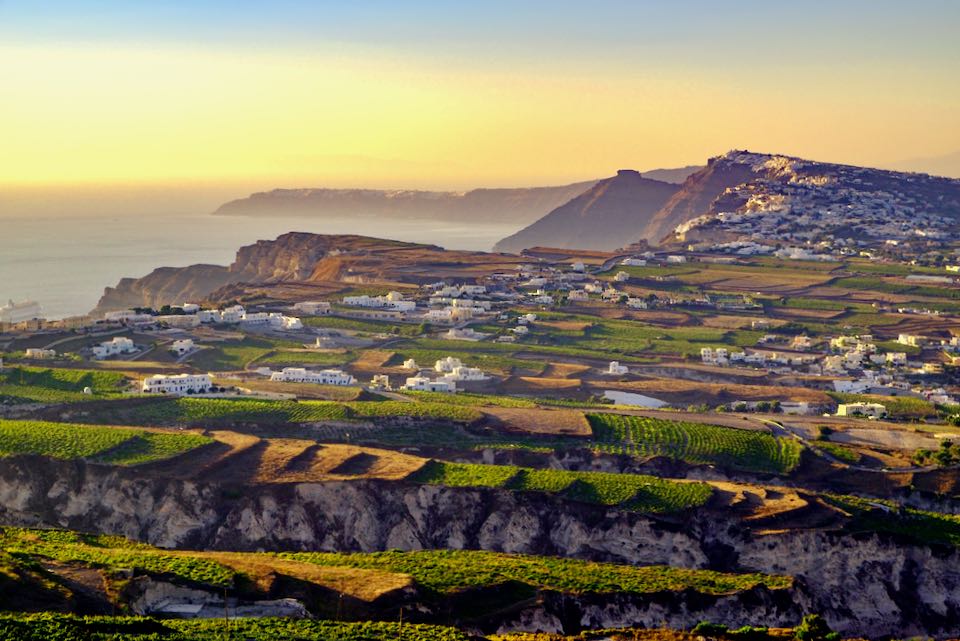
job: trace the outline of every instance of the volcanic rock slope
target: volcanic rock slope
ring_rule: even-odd
[[[637,172],[622,171],[514,235],[499,242],[495,249],[515,252],[536,245],[611,250],[642,241],[655,245],[679,241],[749,238],[755,241],[809,243],[823,235],[886,238],[945,237],[954,232],[960,212],[960,180],[915,174],[812,161],[787,156],[735,150],[709,160],[707,165],[689,176],[679,187],[644,180]]]

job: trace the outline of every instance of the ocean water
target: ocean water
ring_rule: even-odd
[[[348,233],[435,244],[451,249],[489,250],[496,241],[516,231],[518,225],[456,224],[439,221],[395,221],[358,217],[317,221],[304,218],[269,218],[224,217],[206,215],[68,216],[57,217],[0,216],[0,302],[29,299],[40,302],[46,318],[55,319],[89,312],[96,304],[105,286],[113,286],[123,277],[140,277],[161,266],[184,266],[198,263],[229,264],[238,248],[261,239],[272,239],[288,231],[340,234]]]

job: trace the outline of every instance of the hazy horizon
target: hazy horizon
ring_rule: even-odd
[[[647,169],[701,164],[709,157],[738,147],[840,163],[960,174],[960,90],[955,77],[960,56],[952,27],[960,17],[960,5],[932,0],[903,5],[893,2],[805,3],[801,6],[743,0],[718,12],[702,0],[677,2],[509,3],[476,7],[421,1],[400,7],[389,3],[185,3],[138,5],[110,1],[86,3],[0,3],[0,76],[9,99],[0,104],[0,135],[5,147],[0,169],[4,189],[136,191],[175,199],[189,192],[190,208],[278,187],[345,187],[443,189],[564,184],[609,175],[619,168]]]

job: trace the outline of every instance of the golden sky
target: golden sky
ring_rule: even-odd
[[[639,56],[632,48],[566,51],[559,41],[539,52],[492,46],[481,49],[441,43],[425,48],[359,40],[243,46],[236,41],[205,43],[202,38],[149,40],[110,37],[77,39],[0,38],[0,183],[7,185],[185,183],[201,181],[273,186],[352,186],[462,188],[477,186],[546,184],[606,176],[621,167],[645,169],[703,163],[707,157],[735,148],[785,153],[822,160],[884,166],[912,158],[929,157],[960,151],[960,90],[954,56],[903,57],[877,49],[847,57],[807,56],[795,48],[771,49],[776,41],[762,38],[757,51],[742,47],[714,58],[706,49],[688,55],[664,45]]]

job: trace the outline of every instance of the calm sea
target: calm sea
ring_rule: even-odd
[[[434,221],[391,221],[357,218],[317,221],[301,218],[273,218],[268,220],[239,217],[216,217],[208,215],[180,215],[176,216],[72,217],[0,217],[0,301],[30,299],[40,302],[47,318],[54,319],[88,312],[95,306],[105,287],[115,285],[121,277],[140,277],[161,266],[184,266],[197,263],[230,264],[238,247],[263,239],[272,239],[285,232],[294,231],[334,234],[348,233],[436,244],[452,249],[488,250],[498,240],[516,231],[516,226],[472,224],[460,225]]]

